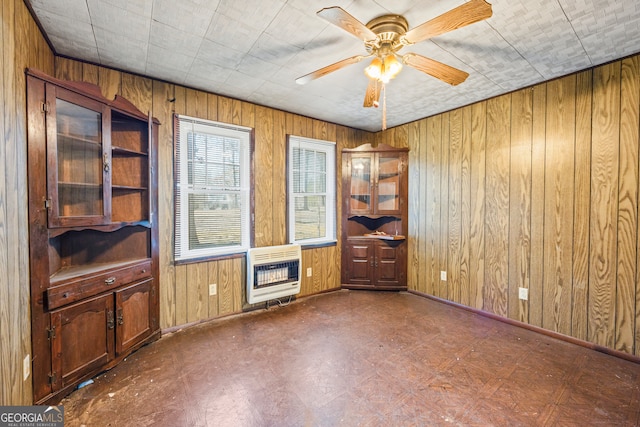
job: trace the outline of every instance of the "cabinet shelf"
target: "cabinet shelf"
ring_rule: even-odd
[[[363,235],[363,237],[367,238],[371,238],[383,240],[388,240],[395,241],[406,240],[406,237],[403,235],[396,235],[382,234],[368,233]]]
[[[81,146],[84,148],[92,148],[96,150],[101,150],[102,146],[102,143],[97,141],[94,139],[89,139],[80,136],[62,133],[58,133],[57,136],[58,140],[57,141],[58,145],[76,145]]]
[[[137,264],[150,261],[148,258],[143,258],[139,259],[116,262],[94,263],[65,267],[60,269],[50,276],[50,282],[52,287],[62,284],[70,279],[78,279],[84,277],[96,275],[100,273],[123,268],[129,266],[137,265]]]
[[[121,147],[112,146],[112,152],[115,157],[115,155],[124,156],[135,156],[148,157],[148,153],[129,149]]]
[[[88,230],[103,232],[113,232],[121,229],[125,227],[133,227],[138,226],[146,228],[151,228],[151,222],[145,219],[144,220],[134,221],[127,221],[113,222],[109,224],[102,225],[80,226],[50,228],[48,231],[48,237],[51,238],[57,237],[69,232],[76,232]]]
[[[112,190],[117,191],[145,191],[149,189],[146,187],[131,186],[123,185],[112,185]]]
[[[58,181],[58,184],[59,188],[76,189],[99,189],[101,188],[103,184],[101,183],[97,183],[75,182],[70,182]]]

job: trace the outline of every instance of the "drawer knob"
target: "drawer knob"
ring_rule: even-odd
[[[107,285],[111,285],[115,283],[116,282],[116,278],[115,277],[111,277],[106,279],[105,280],[105,284]]]
[[[68,298],[69,295],[68,292],[64,292],[66,293],[63,293],[62,297],[64,298]]]

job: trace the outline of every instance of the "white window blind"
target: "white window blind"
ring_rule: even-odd
[[[289,242],[310,245],[336,242],[336,178],[335,168],[336,148],[334,142],[311,139],[294,136],[289,136],[288,145],[288,212]]]
[[[175,259],[180,260],[245,252],[250,246],[250,151],[251,129],[243,127],[177,115],[175,123],[176,152],[175,233]]]

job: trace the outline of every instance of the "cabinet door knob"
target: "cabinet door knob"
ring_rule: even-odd
[[[110,167],[108,155],[105,151],[105,153],[103,153],[103,168],[105,172],[109,172]]]

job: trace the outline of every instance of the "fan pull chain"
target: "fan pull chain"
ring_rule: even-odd
[[[383,81],[382,85],[383,97],[383,107],[382,126],[382,130],[386,130],[386,87]]]

